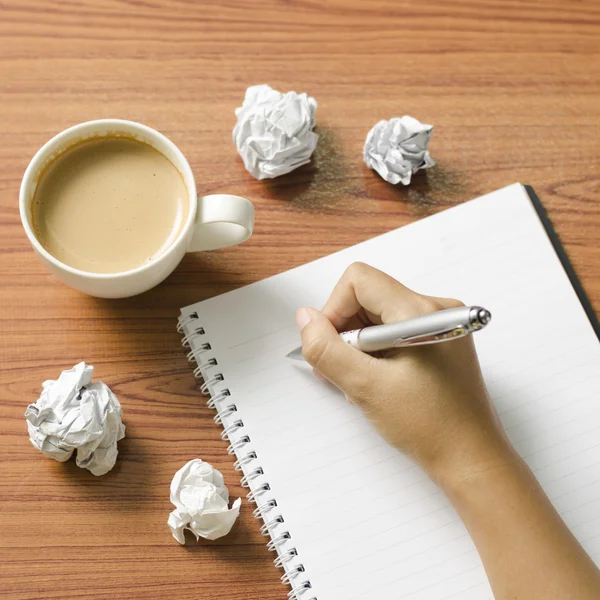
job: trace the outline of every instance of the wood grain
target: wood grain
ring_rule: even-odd
[[[179,307],[269,276],[515,181],[532,184],[542,198],[596,309],[600,308],[600,5],[593,0],[466,0],[462,2],[402,0],[331,0],[195,2],[191,0],[2,0],[0,7],[0,316],[1,329],[0,422],[0,597],[17,600],[61,598],[248,599],[283,600],[287,595],[246,502],[232,535],[215,542],[175,544],[167,528],[170,477],[186,460],[199,455],[222,470],[234,498],[243,492],[209,412],[197,393],[174,326]],[[137,298],[113,302],[89,298],[65,287],[48,274],[29,246],[19,222],[17,201],[20,178],[35,149],[60,130],[79,121],[110,116],[137,120],[159,129],[173,139],[190,159],[201,193],[231,192],[252,198],[257,210],[255,237],[241,247],[188,257],[163,285]],[[71,464],[58,464],[35,452],[28,441],[23,411],[39,394],[41,382],[82,359],[96,366],[96,376],[110,385],[121,400],[128,429],[115,470],[99,479]],[[312,164],[274,182],[258,182],[246,173],[230,140],[234,113],[247,85],[264,82],[282,90],[307,91],[318,99],[319,146]],[[392,187],[365,168],[360,157],[365,134],[376,121],[405,113],[436,125],[431,150],[439,166],[417,176],[410,188]]]

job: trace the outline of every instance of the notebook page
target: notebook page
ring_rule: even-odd
[[[267,481],[271,489],[258,498],[258,503],[274,497],[279,505],[267,514],[270,519],[280,513],[286,521],[273,529],[273,536],[289,530],[291,537],[281,548],[297,548],[298,556],[289,565],[303,564],[305,570],[292,583],[309,579],[313,587],[301,596],[307,600],[413,600],[485,600],[493,598],[480,559],[466,531],[446,499],[420,469],[379,438],[357,408],[349,405],[336,389],[314,378],[307,365],[285,359],[285,354],[300,343],[294,324],[294,311],[303,304],[321,307],[346,267],[357,259],[378,267],[421,293],[459,298],[467,304],[482,304],[494,314],[490,327],[474,336],[489,391],[513,444],[525,458],[569,526],[596,562],[600,562],[600,361],[600,344],[522,186],[514,185],[277,276],[184,309],[183,315],[196,311],[206,335],[193,339],[193,345],[209,341],[212,349],[203,356],[216,358],[224,380],[213,385],[215,394],[227,387],[232,395],[219,405],[236,404],[238,411],[224,420],[227,425],[240,418],[245,426],[230,437],[234,441],[247,434],[251,441],[239,449],[238,458],[253,450],[258,458],[244,467],[247,473],[261,465],[265,474],[251,481],[253,488]]]

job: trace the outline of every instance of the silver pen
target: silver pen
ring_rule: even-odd
[[[459,338],[484,328],[491,319],[491,312],[479,306],[469,306],[442,310],[418,317],[395,323],[371,326],[340,333],[340,337],[354,348],[367,353],[396,348],[437,343]],[[286,357],[298,360],[303,360],[301,345],[289,353]]]

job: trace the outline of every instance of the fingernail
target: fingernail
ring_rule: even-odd
[[[302,308],[297,311],[296,316],[296,323],[299,330],[301,332],[307,324],[311,321],[312,317],[310,311],[306,308]]]

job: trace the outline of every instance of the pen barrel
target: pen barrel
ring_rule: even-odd
[[[351,344],[361,350],[369,353],[410,344],[409,340],[440,334],[449,331],[464,328],[466,334],[474,330],[472,323],[473,307],[461,307],[439,311],[401,322],[363,328],[358,334],[357,345]]]
[[[340,333],[339,335],[342,340],[352,347],[358,350],[362,350],[359,344],[359,335],[363,329],[357,329],[344,332]]]

